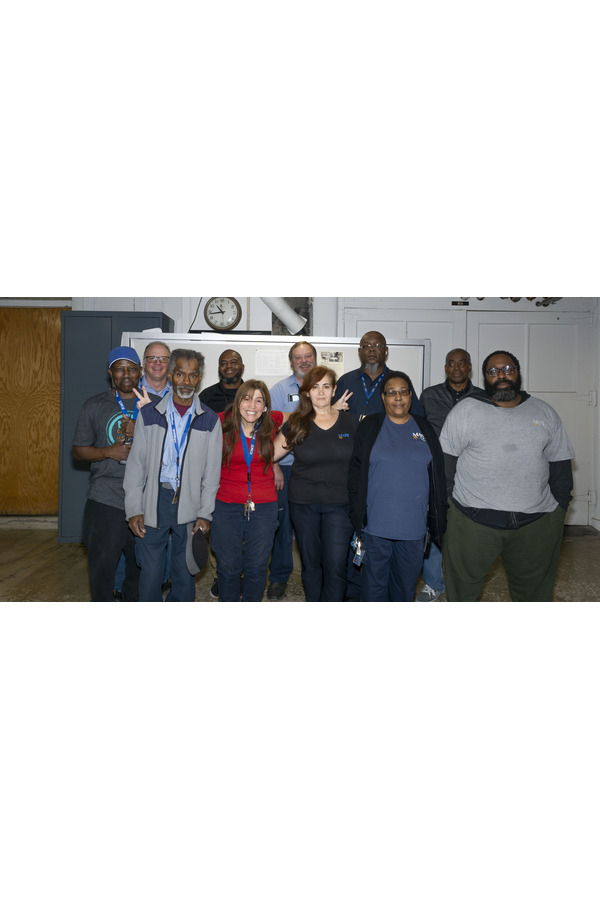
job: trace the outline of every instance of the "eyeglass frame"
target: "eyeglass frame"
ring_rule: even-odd
[[[387,348],[387,344],[376,343],[374,344],[370,343],[366,344],[359,344],[359,349],[364,350],[369,350],[373,349],[378,350],[383,350]]]
[[[502,367],[492,367],[485,370],[485,375],[491,377],[495,377],[500,374],[510,375],[515,373],[519,371],[519,367],[513,364]]]
[[[401,389],[387,389],[381,393],[388,397],[405,397],[410,395],[411,391],[405,387]]]
[[[170,356],[145,356],[144,361],[149,360],[147,361],[154,362],[159,361],[168,363],[170,359]]]

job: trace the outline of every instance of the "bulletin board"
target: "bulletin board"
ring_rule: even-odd
[[[288,355],[291,346],[297,342],[297,336],[242,334],[233,332],[227,335],[210,332],[199,334],[179,333],[163,333],[156,331],[142,332],[124,332],[122,338],[123,344],[134,347],[142,359],[144,348],[153,340],[162,340],[172,349],[181,348],[201,351],[205,358],[205,367],[200,390],[218,382],[218,359],[227,348],[240,353],[244,363],[244,381],[253,378],[263,380],[269,388],[292,373]],[[388,342],[388,367],[406,372],[411,378],[417,396],[429,385],[431,353],[431,342],[429,338],[418,340]],[[317,363],[333,369],[338,376],[358,368],[360,364],[358,353],[359,339],[349,338],[312,336],[307,339],[317,350]]]

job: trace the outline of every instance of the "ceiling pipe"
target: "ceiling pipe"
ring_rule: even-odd
[[[284,298],[280,297],[261,297],[261,299],[272,312],[276,315],[291,334],[298,334],[302,329],[308,320],[294,311],[286,302]]]

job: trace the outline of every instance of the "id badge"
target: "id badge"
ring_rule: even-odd
[[[355,554],[353,560],[354,565],[359,566],[363,563],[364,555],[365,551],[360,538],[357,538],[356,533],[355,533],[351,542],[351,546],[355,549]]]

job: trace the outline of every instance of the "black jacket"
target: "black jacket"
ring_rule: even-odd
[[[350,516],[356,532],[359,536],[367,523],[366,511],[370,454],[386,417],[386,412],[366,416],[359,424],[355,439],[353,456],[350,463],[348,484],[350,503]],[[435,431],[426,419],[417,415],[412,416],[425,438],[432,455],[429,471],[430,490],[427,522],[428,530],[432,540],[440,547],[446,527],[446,512],[448,508],[443,454]]]

